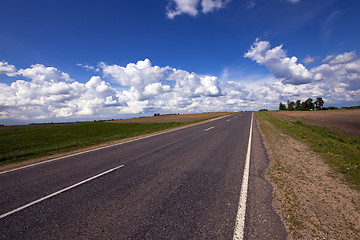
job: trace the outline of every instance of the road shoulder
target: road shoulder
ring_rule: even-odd
[[[278,213],[274,209],[272,205],[272,194],[273,188],[269,181],[265,177],[265,172],[269,165],[269,160],[266,153],[262,138],[260,134],[257,122],[254,121],[252,141],[252,145],[250,166],[249,189],[247,203],[245,239],[286,239],[287,233]]]

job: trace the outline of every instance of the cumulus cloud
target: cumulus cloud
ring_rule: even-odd
[[[273,80],[272,86],[268,90],[274,92],[271,94],[281,93],[282,96],[289,99],[293,99],[297,96],[303,96],[307,94],[310,96],[321,96],[325,99],[334,103],[356,102],[360,101],[360,60],[357,56],[355,51],[338,54],[337,56],[329,55],[324,59],[322,64],[309,70],[305,68],[302,64],[297,64],[297,57],[287,57],[281,45],[270,49],[270,43],[266,41],[262,41],[256,40],[251,49],[244,55],[262,65],[265,65],[278,81],[276,84]]]
[[[194,17],[197,16],[199,11],[200,11],[205,14],[221,8],[225,7],[226,5],[230,0],[172,0],[170,5],[168,6],[166,15],[172,20],[175,16],[183,14],[187,14]],[[201,9],[199,9],[199,4],[201,7]]]
[[[57,69],[53,67],[45,67],[44,65],[40,64],[34,64],[36,65],[32,65],[30,68],[24,69],[19,69],[18,74],[31,79],[35,82],[42,82],[51,81],[55,82],[62,81],[67,81],[67,82],[71,81],[69,74],[62,72]]]
[[[168,79],[176,81],[176,91],[183,92],[186,96],[194,98],[202,96],[211,96],[213,97],[221,95],[221,89],[219,85],[218,78],[214,76],[202,76],[195,73],[190,73],[186,71],[182,70],[173,69],[173,72],[169,75]]]
[[[360,59],[356,56],[356,52],[355,51],[351,52],[346,52],[333,57],[333,59],[327,63],[320,65],[311,70],[318,78],[317,80],[325,81],[327,85],[330,86],[334,84],[341,84],[342,88],[351,90],[358,91],[360,87]]]
[[[208,75],[201,75],[169,67],[165,67],[153,66],[149,59],[135,63],[128,63],[125,67],[116,65],[108,65],[104,63],[99,64],[103,71],[105,77],[109,77],[120,85],[123,90],[120,93],[120,98],[130,106],[133,114],[136,108],[137,113],[153,109],[162,109],[170,111],[193,111],[198,105],[194,103],[200,101],[194,99],[198,98],[203,100],[207,98],[213,98],[222,95],[220,84],[217,77]]]
[[[282,49],[282,45],[275,47],[271,49],[270,43],[267,41],[261,41],[257,38],[250,50],[246,52],[244,56],[253,60],[262,65],[264,65],[274,74],[276,78],[282,79],[283,83],[298,84],[303,84],[311,82],[313,78],[313,74],[306,69],[301,63],[297,63],[298,59],[294,56],[290,58],[286,56],[286,52]]]
[[[34,120],[66,118],[70,117],[75,118],[83,116],[101,116],[106,115],[106,108],[110,106],[120,106],[121,104],[118,100],[117,91],[99,77],[95,76],[85,83],[80,83],[71,79],[69,74],[60,71],[53,67],[47,67],[41,64],[31,65],[30,68],[18,70],[16,74],[30,80],[17,80],[9,85],[4,84],[0,84],[0,119],[30,119]]]
[[[125,67],[120,66],[116,65],[108,65],[102,62],[99,65],[103,72],[105,76],[110,76],[116,81],[123,86],[134,86],[143,85],[155,82],[165,78],[165,71],[172,69],[169,67],[163,67],[155,66],[153,67],[149,59],[145,59],[136,63],[130,63]]]
[[[346,52],[342,54],[337,55],[334,59],[330,61],[330,64],[336,65],[337,64],[349,63],[356,59],[356,52],[354,51],[350,52]]]
[[[216,76],[203,76],[198,74],[172,68],[168,66],[165,67],[153,66],[148,58],[143,61],[139,61],[136,63],[130,63],[125,67],[114,65],[108,65],[104,63],[98,64],[103,71],[105,77],[110,77],[123,87],[129,87],[129,89],[122,92],[129,97],[129,99],[138,101],[141,100],[151,100],[161,93],[165,93],[173,91],[181,92],[183,94],[189,97],[212,96],[217,96],[221,94],[221,90]]]
[[[17,73],[17,71],[14,65],[9,65],[7,62],[3,61],[1,62],[0,63],[0,74],[6,74],[8,76],[15,76]]]
[[[67,121],[120,118],[126,116],[151,115],[155,112],[168,113],[180,112],[184,113],[214,111],[258,110],[262,108],[277,109],[279,102],[301,99],[303,101],[310,97],[323,97],[327,105],[340,105],[360,102],[360,60],[354,51],[342,53],[335,56],[329,57],[327,61],[309,70],[297,62],[297,57],[287,57],[282,45],[272,48],[268,42],[257,40],[250,49],[245,56],[269,68],[271,74],[247,76],[242,75],[236,76],[239,71],[233,71],[228,67],[220,77],[200,74],[170,67],[153,65],[149,59],[142,60],[122,66],[118,65],[111,65],[101,62],[97,66],[99,75],[93,76],[85,82],[79,82],[71,78],[69,74],[54,67],[50,67],[39,64],[35,64],[27,68],[18,70],[15,66],[3,61],[0,73],[17,79],[9,84],[0,83],[0,124],[22,120],[26,122]],[[304,81],[304,75],[307,83],[299,84]]]
[[[50,67],[39,64],[32,65],[28,68],[16,70],[14,66],[3,61],[1,74],[15,76],[19,79],[9,84],[0,84],[0,119],[13,119],[33,121],[46,121],[60,119],[74,120],[94,118],[114,118],[120,115],[147,113],[160,110],[169,111],[183,111],[187,112],[200,111],[202,106],[211,107],[211,99],[222,96],[221,84],[216,76],[196,74],[167,66],[163,67],[153,66],[148,58],[134,63],[130,63],[125,66],[113,65],[108,65],[102,62],[98,66],[99,70],[103,76],[92,76],[86,83],[81,83],[71,78],[69,74],[61,71],[54,67]],[[205,106],[202,102],[210,103]],[[97,71],[95,67],[93,71]]]
[[[360,73],[360,59],[357,59],[357,60],[350,62],[345,65],[346,70],[351,73]]]

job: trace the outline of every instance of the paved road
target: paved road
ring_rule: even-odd
[[[86,153],[6,173],[0,175],[0,239],[232,239],[235,225],[249,136],[251,113],[240,113],[235,115],[183,129],[112,147]],[[245,239],[284,239],[287,235],[278,216],[271,207],[271,186],[263,177],[268,161],[254,120],[250,168],[249,186],[244,235]]]

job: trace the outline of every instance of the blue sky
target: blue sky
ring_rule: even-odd
[[[323,97],[326,105],[345,106],[360,105],[360,62],[359,58],[360,26],[360,2],[356,0],[201,0],[148,0],[94,1],[88,0],[66,1],[45,0],[41,1],[1,1],[0,20],[2,24],[0,36],[0,124],[11,124],[37,122],[103,119],[150,115],[155,112],[168,113],[179,112],[183,113],[217,111],[257,110],[261,108],[276,109],[281,101]]]

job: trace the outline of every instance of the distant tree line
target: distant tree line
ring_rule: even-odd
[[[302,102],[299,100],[295,101],[297,102],[287,100],[287,105],[286,105],[281,102],[280,102],[279,106],[279,110],[284,111],[286,110],[291,111],[301,111],[318,110],[322,110],[325,108],[323,107],[324,103],[323,99],[320,97],[318,97],[314,103],[312,98],[308,98],[306,101]]]

